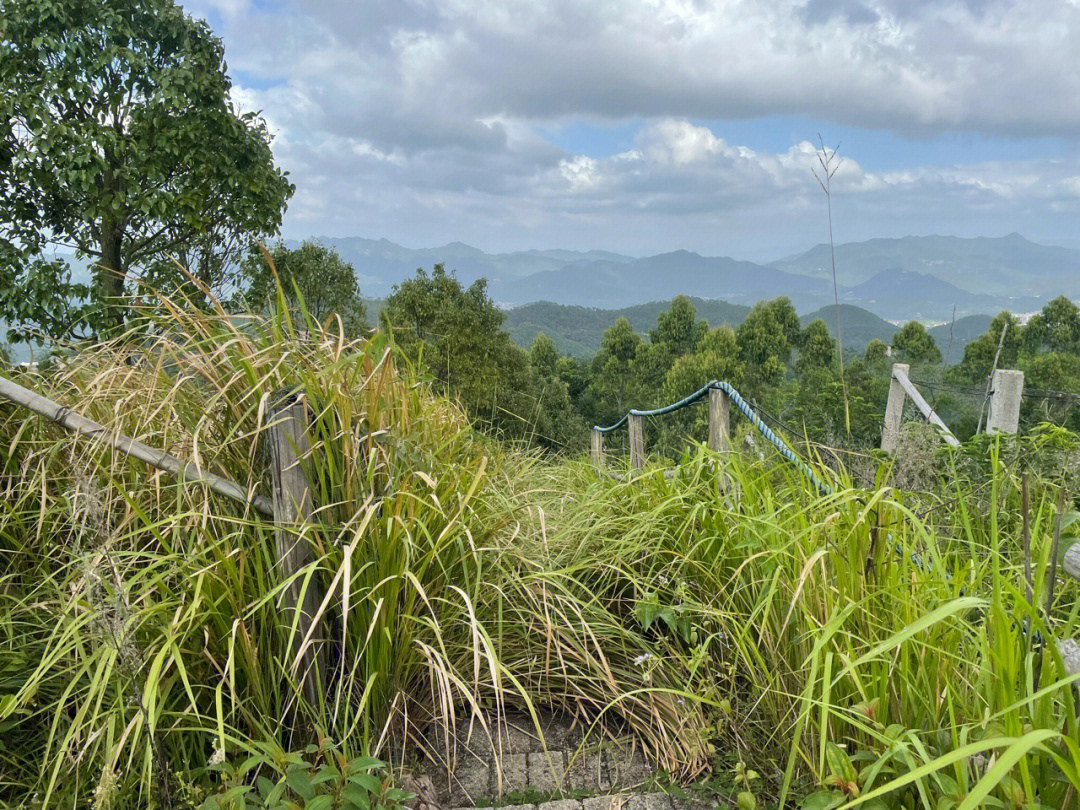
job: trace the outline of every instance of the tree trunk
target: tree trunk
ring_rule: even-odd
[[[104,299],[106,310],[105,321],[107,330],[119,330],[124,324],[124,277],[122,255],[122,241],[123,231],[120,223],[110,222],[103,222],[101,230],[99,263],[95,271],[96,282]]]

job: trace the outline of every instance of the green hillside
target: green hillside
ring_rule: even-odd
[[[967,343],[977,338],[988,330],[992,320],[990,315],[973,315],[957,319],[955,324],[944,324],[933,327],[927,330],[934,338],[947,363],[952,364],[959,362],[962,358],[964,349]],[[950,329],[953,335],[950,341]]]
[[[888,344],[898,328],[891,323],[858,306],[842,304],[839,306],[845,352],[850,351],[862,353],[869,342],[874,339],[879,339]],[[824,320],[832,334],[836,335],[836,307],[831,304],[820,309],[802,316],[801,321],[803,328],[816,319]]]

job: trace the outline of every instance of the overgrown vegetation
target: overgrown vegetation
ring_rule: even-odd
[[[386,756],[430,724],[454,724],[456,708],[495,724],[507,711],[552,708],[579,718],[596,738],[609,729],[629,730],[677,782],[735,760],[761,775],[738,783],[763,806],[812,794],[807,807],[835,806],[861,797],[870,806],[979,806],[982,797],[1014,806],[1075,807],[1079,763],[1073,690],[1055,641],[1075,633],[1075,585],[1059,581],[1050,602],[1049,561],[1058,520],[1069,543],[1073,513],[1059,517],[1061,488],[1074,486],[1080,449],[1073,434],[1049,427],[1026,439],[974,442],[958,453],[918,441],[875,463],[878,483],[867,490],[842,474],[825,497],[770,451],[740,451],[721,459],[700,446],[687,452],[673,479],[650,470],[626,483],[608,479],[577,458],[547,459],[501,447],[471,430],[459,410],[421,385],[386,335],[352,342],[312,321],[293,326],[282,298],[278,316],[264,323],[178,307],[150,330],[88,349],[22,381],[115,427],[265,492],[263,449],[270,404],[281,391],[301,391],[310,405],[316,516],[304,534],[315,561],[296,576],[301,586],[327,594],[320,608],[327,673],[314,702],[299,688],[298,639],[282,604],[283,578],[266,519],[4,405],[1,623],[2,796],[9,803],[193,806],[239,790],[269,806],[303,780],[305,737],[313,733],[334,749],[332,781],[365,756]],[[402,799],[375,776],[364,783],[388,804]],[[1025,579],[1024,523],[1031,548],[1031,581]],[[918,492],[895,490],[889,482],[904,475]],[[1029,477],[1029,507],[1022,509],[1019,480]]]

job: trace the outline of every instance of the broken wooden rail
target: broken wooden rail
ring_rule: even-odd
[[[308,451],[308,416],[305,398],[289,392],[276,394],[268,431],[272,469],[272,499],[253,492],[235,482],[201,469],[197,464],[185,461],[107,427],[6,378],[0,376],[0,395],[79,435],[86,436],[177,477],[181,482],[201,485],[273,519],[277,554],[282,579],[288,583],[283,590],[282,607],[289,626],[296,626],[295,637],[301,640],[299,682],[306,699],[315,706],[318,699],[317,689],[325,683],[326,666],[322,635],[315,624],[318,605],[323,597],[317,579],[313,578],[303,593],[299,580],[299,573],[313,561],[304,531],[313,510],[311,485],[300,461]]]
[[[113,448],[178,477],[181,481],[203,485],[217,493],[246,505],[250,504],[257,511],[269,517],[275,515],[272,500],[248,490],[234,482],[204,470],[196,464],[185,461],[107,427],[10,380],[0,376],[0,395],[78,434],[94,438]]]

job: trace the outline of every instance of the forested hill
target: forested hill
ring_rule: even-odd
[[[560,353],[582,358],[591,357],[600,347],[603,332],[620,317],[626,317],[636,332],[644,334],[656,324],[657,316],[672,306],[670,300],[617,309],[603,309],[539,302],[509,309],[505,312],[503,326],[516,344],[528,349],[541,331],[551,339]],[[858,306],[841,303],[840,314],[845,352],[862,353],[870,341],[877,339],[889,345],[899,327]],[[928,329],[949,363],[957,363],[963,355],[964,346],[987,330],[992,319],[986,315],[975,315],[957,319],[955,324],[943,324]],[[713,326],[725,324],[735,327],[743,321],[750,307],[717,300],[690,298],[698,316]],[[827,305],[799,317],[803,329],[816,319],[822,319],[835,337],[836,309],[834,305]],[[378,313],[379,302],[371,302],[369,312]]]
[[[600,347],[602,333],[620,317],[626,317],[636,332],[643,333],[655,326],[658,314],[671,308],[671,301],[657,301],[620,309],[606,309],[562,305],[544,301],[513,308],[506,312],[503,327],[518,345],[528,347],[541,331],[551,338],[560,353],[584,358],[591,357]],[[725,324],[735,327],[744,320],[751,307],[715,300],[690,298],[698,316],[714,326]]]

